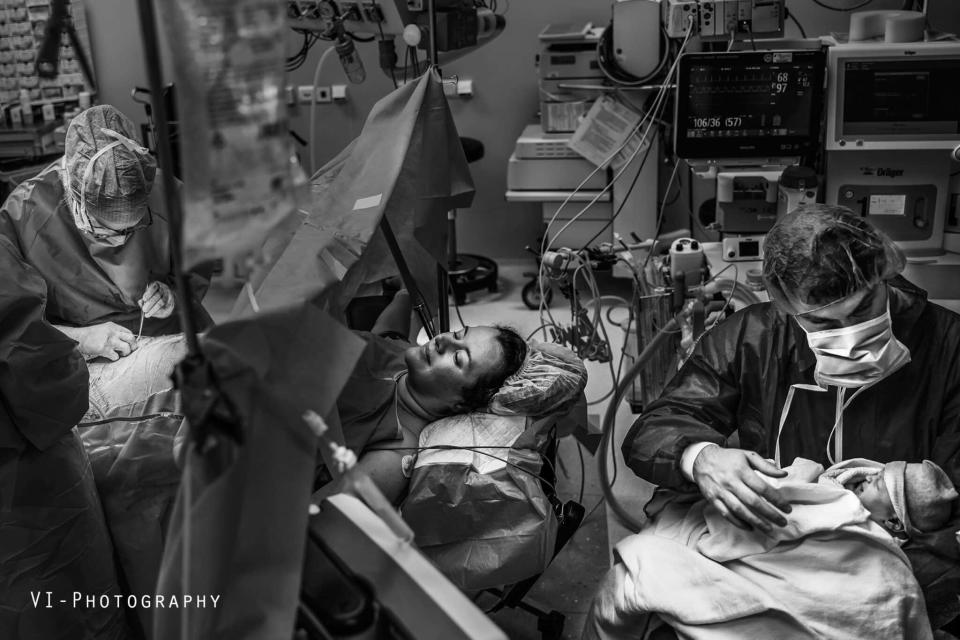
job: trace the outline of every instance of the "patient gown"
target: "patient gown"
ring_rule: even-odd
[[[411,344],[401,340],[386,338],[367,332],[356,333],[368,343],[337,401],[337,408],[339,413],[346,445],[358,454],[365,448],[378,442],[400,439],[400,435],[395,412],[396,388],[396,375],[407,368],[402,354]]]

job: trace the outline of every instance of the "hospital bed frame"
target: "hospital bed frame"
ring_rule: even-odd
[[[321,639],[342,638],[478,640],[507,640],[505,635],[425,558],[411,542],[401,539],[372,511],[358,499],[346,494],[329,496],[320,506],[320,511],[310,518],[307,556],[310,571],[305,571],[297,622],[298,638]]]
[[[549,462],[541,470],[541,485],[553,509],[558,521],[557,535],[551,563],[575,533],[585,517],[585,508],[574,500],[562,502],[556,492],[556,465],[559,441],[554,427],[541,455]],[[562,637],[565,620],[564,614],[554,610],[546,610],[536,602],[527,599],[527,594],[543,574],[539,573],[526,579],[500,589],[491,588],[484,591],[498,597],[497,603],[492,607],[487,609],[487,613],[494,613],[506,607],[519,609],[532,614],[537,618],[537,627],[543,640],[558,640]]]
[[[352,637],[400,639],[439,638],[454,640],[483,640],[502,637],[494,625],[473,604],[409,543],[399,539],[359,501],[339,493],[321,504],[321,512],[311,518],[297,623],[300,639],[313,640]],[[546,462],[541,472],[540,482],[559,522],[552,559],[556,557],[572,537],[584,519],[586,509],[574,500],[562,502],[555,490],[559,439],[555,427],[551,425],[549,436],[540,451]],[[487,615],[508,607],[534,614],[542,640],[560,640],[565,623],[564,615],[527,598],[527,594],[540,578],[541,573],[500,589],[488,589],[483,592],[497,596],[497,602],[486,610]]]

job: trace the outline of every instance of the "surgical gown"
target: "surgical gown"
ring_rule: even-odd
[[[87,409],[87,370],[74,342],[44,320],[45,284],[39,274],[25,262],[12,242],[0,235],[0,378],[0,638],[120,640],[130,636],[123,608],[73,606],[73,593],[112,596],[121,594],[113,558],[113,551],[88,459],[73,427]]]
[[[168,233],[168,218],[163,205],[160,188],[154,188],[148,199],[153,221],[149,227],[135,231],[127,242],[119,247],[106,246],[81,233],[76,227],[65,197],[60,175],[60,163],[56,162],[14,189],[0,210],[0,234],[12,240],[28,263],[40,273],[48,287],[47,318],[54,324],[81,327],[107,322],[114,322],[137,334],[140,322],[140,310],[137,304],[150,281],[161,281],[173,287],[172,270]],[[193,308],[200,330],[210,325],[210,318],[199,302],[209,283],[209,278],[197,273],[190,276]],[[143,334],[150,337],[180,332],[178,313],[165,318],[149,318],[144,321]]]

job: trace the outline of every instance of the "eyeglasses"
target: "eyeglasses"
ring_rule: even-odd
[[[101,240],[119,238],[127,238],[138,230],[147,228],[153,224],[152,212],[148,206],[146,213],[141,221],[135,225],[121,230],[115,230],[100,225],[96,220],[91,217],[90,221],[94,231],[91,234],[94,239]]]
[[[865,309],[872,307],[879,294],[883,294],[884,300],[886,300],[886,287],[882,286],[883,282],[872,285],[868,290],[866,294],[861,298],[855,309],[849,312],[853,315],[856,315]],[[800,318],[804,318],[810,314],[817,313],[834,308],[850,300],[857,293],[853,293],[818,307],[797,313],[791,314],[795,317]]]

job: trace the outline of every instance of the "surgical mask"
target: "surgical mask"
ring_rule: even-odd
[[[846,327],[813,332],[805,331],[808,343],[817,360],[814,376],[817,383],[823,386],[831,385],[848,388],[862,387],[877,382],[909,363],[911,359],[909,349],[893,336],[889,301],[885,313],[868,321]]]
[[[791,385],[780,418],[775,447],[774,460],[779,467],[781,461],[780,441],[796,390],[825,392],[828,385],[838,386],[835,410],[835,421],[826,441],[826,457],[833,465],[844,460],[843,451],[844,436],[843,423],[843,414],[857,396],[868,388],[907,364],[911,359],[909,349],[893,336],[889,302],[885,313],[873,319],[852,326],[815,332],[805,331],[809,345],[817,359],[814,375],[817,386],[799,383]],[[847,399],[846,392],[849,387],[857,389]]]
[[[131,236],[129,235],[115,235],[117,236],[101,237],[95,238],[95,241],[100,244],[110,247],[119,247],[125,245]]]
[[[826,441],[826,455],[831,464],[835,464],[843,460],[843,414],[857,396],[868,387],[862,386],[854,391],[849,399],[845,397],[846,387],[838,387],[835,410],[835,421]],[[815,392],[827,392],[822,386],[798,383],[790,386],[784,406],[781,413],[775,446],[774,460],[777,466],[781,467],[781,454],[780,441],[796,390],[803,390]]]

